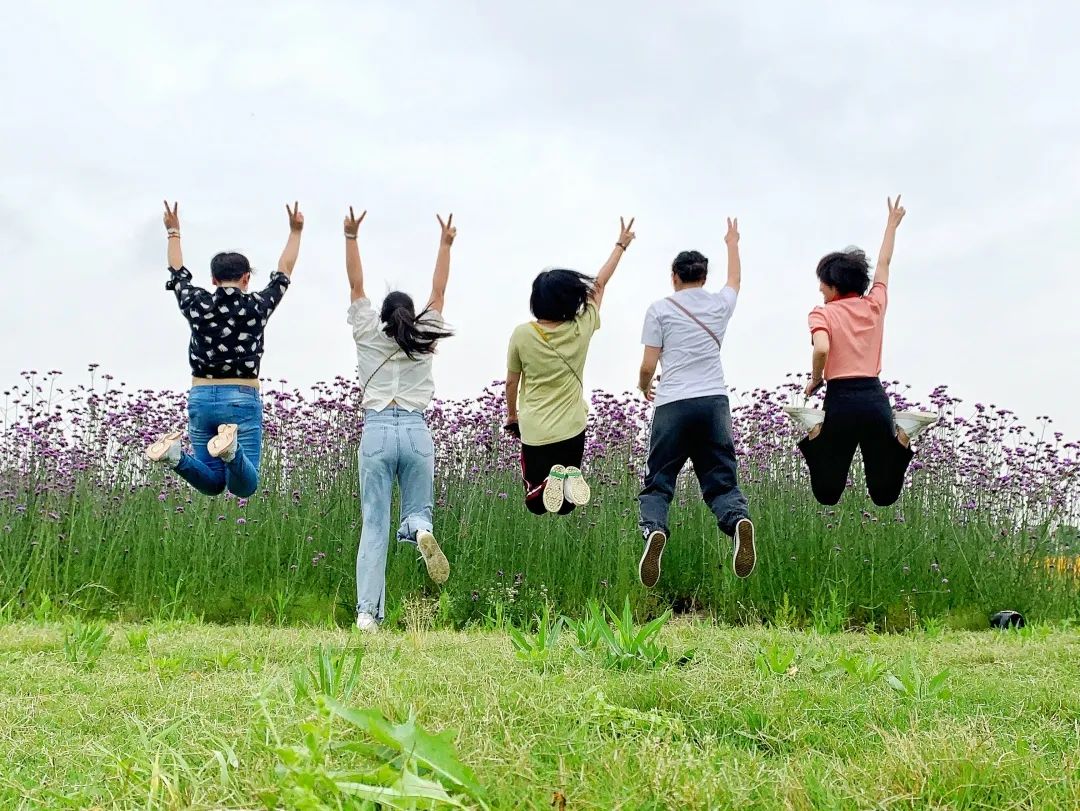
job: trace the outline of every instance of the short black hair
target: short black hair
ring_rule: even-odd
[[[543,271],[534,279],[530,300],[530,309],[535,318],[546,321],[563,322],[572,321],[583,312],[595,289],[595,278],[579,272],[562,268],[551,268]]]
[[[840,295],[858,294],[864,295],[869,285],[869,262],[865,253],[861,249],[853,248],[844,251],[830,253],[823,257],[818,264],[816,272],[820,281],[837,289]]]
[[[247,258],[243,254],[232,252],[222,252],[215,255],[211,261],[210,266],[212,277],[215,281],[224,282],[233,282],[238,281],[246,274],[251,272],[251,267]]]
[[[672,264],[672,271],[683,283],[691,283],[704,281],[708,274],[708,258],[696,250],[683,251],[678,254]]]

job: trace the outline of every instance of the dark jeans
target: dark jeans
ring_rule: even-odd
[[[551,468],[557,464],[569,467],[581,468],[585,446],[585,431],[567,440],[540,446],[522,445],[521,460],[523,481],[525,489],[525,503],[530,512],[539,515],[548,514],[543,502],[543,493]],[[558,514],[565,515],[573,511],[576,505],[566,501]]]
[[[798,445],[808,465],[813,493],[818,502],[827,505],[837,505],[845,488],[856,447],[861,447],[868,493],[877,506],[891,506],[899,497],[907,468],[914,454],[898,440],[891,406],[879,378],[851,378],[828,381],[824,404],[825,418],[820,434],[813,440],[806,436]]]
[[[669,507],[674,495],[678,475],[687,460],[691,460],[700,485],[703,498],[716,517],[721,531],[733,537],[736,522],[749,516],[747,502],[737,485],[737,470],[728,398],[721,395],[680,400],[657,407],[654,412],[644,487],[639,497],[640,525],[646,534],[659,529],[670,535],[667,522]]]

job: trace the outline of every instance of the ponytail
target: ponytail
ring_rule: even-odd
[[[434,326],[424,319],[431,310],[426,309],[416,316],[413,300],[407,294],[400,292],[392,292],[386,296],[382,305],[380,317],[384,325],[383,332],[395,342],[410,360],[417,360],[417,356],[433,354],[438,341],[443,338],[450,337],[453,333],[443,327]]]

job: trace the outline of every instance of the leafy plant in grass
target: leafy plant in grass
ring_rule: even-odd
[[[594,650],[600,645],[601,639],[600,625],[606,624],[603,612],[598,602],[594,599],[590,599],[586,604],[584,617],[578,620],[563,616],[564,626],[574,634],[574,647],[580,653],[584,653]]]
[[[925,676],[913,658],[909,658],[896,674],[891,673],[886,676],[886,682],[893,690],[906,697],[918,700],[946,700],[951,697],[952,691],[946,686],[950,674],[947,668],[929,678]]]
[[[850,676],[864,685],[869,685],[875,683],[885,675],[887,668],[887,664],[872,654],[862,657],[852,654],[842,654],[837,661],[837,666]]]
[[[755,658],[755,665],[761,673],[793,676],[799,671],[795,663],[797,652],[793,646],[781,644],[778,640],[773,640],[769,646],[760,648]]]
[[[939,617],[922,617],[921,624],[924,632],[926,636],[932,639],[936,639],[942,637],[946,630],[946,625],[943,619]]]
[[[842,632],[847,624],[848,610],[839,590],[835,588],[830,588],[827,597],[820,596],[815,602],[812,613],[812,623],[816,632],[823,635]]]
[[[33,609],[33,616],[35,620],[40,623],[47,623],[53,619],[56,611],[56,607],[48,593],[42,593]]]
[[[605,667],[623,670],[636,669],[657,669],[673,662],[669,647],[658,644],[657,636],[672,614],[670,609],[641,627],[635,626],[628,596],[626,597],[621,616],[606,606],[602,610],[597,603],[590,604],[588,617],[582,622],[590,622],[589,628],[583,634],[588,638],[597,638],[596,646],[601,651]],[[679,664],[685,664],[693,658],[694,650],[688,650],[674,661]]]
[[[361,648],[336,651],[329,647],[319,646],[315,654],[314,667],[298,668],[293,672],[293,680],[298,698],[312,700],[319,696],[346,701],[351,697],[359,680],[363,652]]]
[[[541,615],[537,620],[537,632],[535,638],[512,626],[507,629],[518,658],[533,665],[545,665],[550,657],[559,640],[564,621],[561,617],[552,620],[549,606],[544,604]]]
[[[483,790],[471,770],[458,759],[450,730],[431,735],[418,724],[412,712],[403,724],[394,724],[375,709],[352,709],[330,697],[316,696],[317,718],[303,725],[303,742],[296,745],[276,745],[278,786],[260,796],[267,808],[337,809],[354,808],[432,809],[478,807],[488,809]],[[333,728],[336,719],[349,725],[346,735]],[[347,733],[360,733],[360,738],[347,737]]]
[[[144,627],[136,627],[126,631],[125,635],[130,650],[136,653],[142,653],[147,651],[148,645],[149,631]]]
[[[68,620],[65,631],[64,652],[66,659],[76,666],[86,670],[92,670],[102,655],[110,640],[111,635],[102,621],[92,621],[85,623],[78,619]]]

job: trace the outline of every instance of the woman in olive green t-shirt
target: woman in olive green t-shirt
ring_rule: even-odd
[[[549,268],[540,273],[533,282],[529,307],[536,320],[518,326],[510,337],[506,391],[508,415],[506,430],[522,440],[521,456],[526,507],[535,514],[556,513],[564,515],[589,502],[592,493],[581,472],[588,412],[582,379],[590,341],[600,325],[599,311],[605,288],[633,238],[633,217],[627,225],[620,217],[620,236],[611,254],[595,278],[564,268]]]

